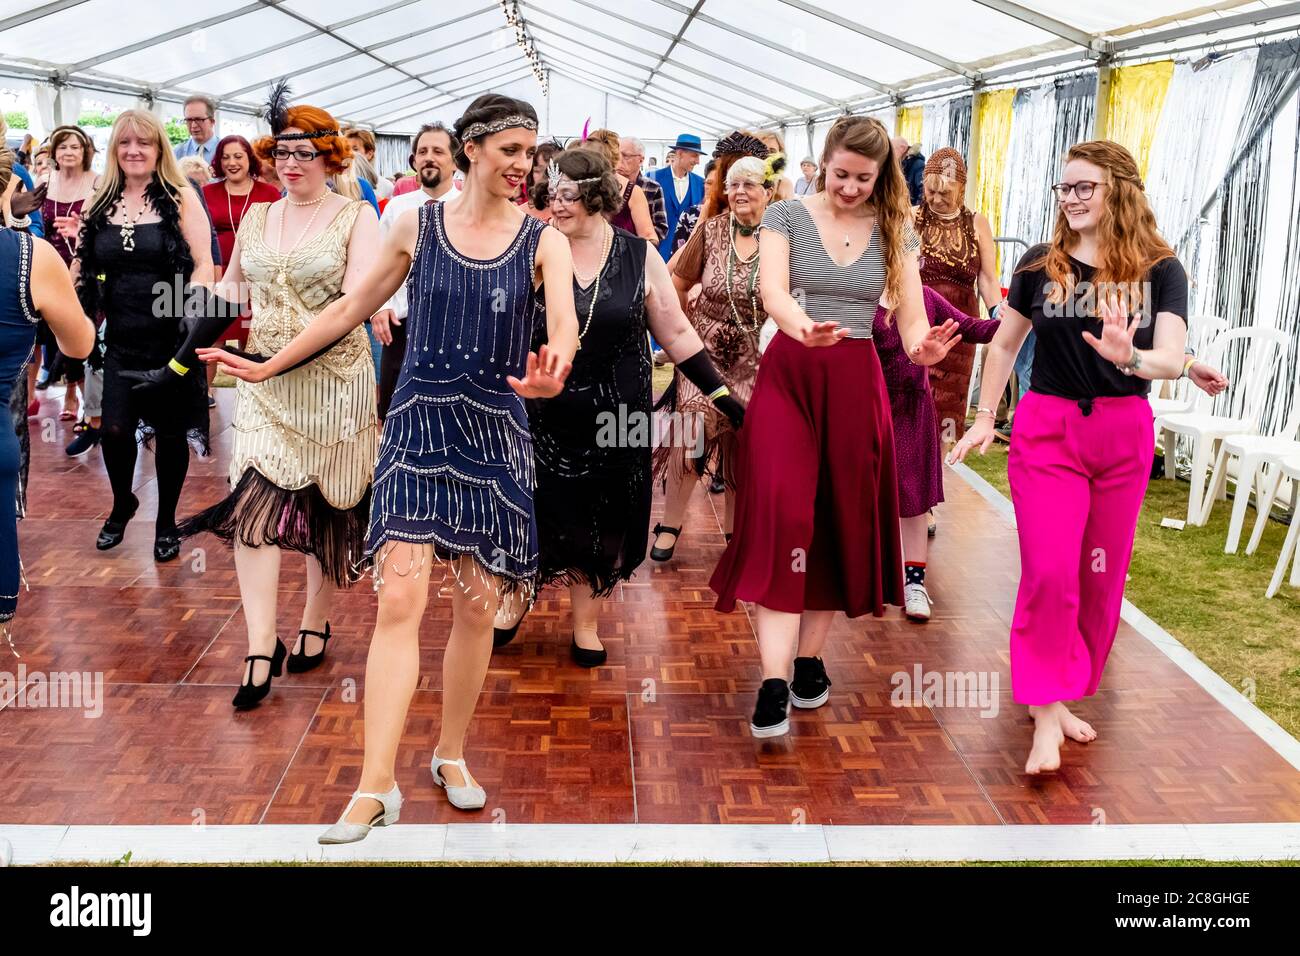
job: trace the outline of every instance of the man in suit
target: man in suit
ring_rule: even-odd
[[[663,190],[668,229],[658,248],[662,258],[666,261],[671,257],[677,224],[682,211],[702,202],[704,197],[704,179],[692,171],[700,160],[702,153],[700,137],[692,134],[680,134],[673,148],[669,164],[653,172],[652,177]]]

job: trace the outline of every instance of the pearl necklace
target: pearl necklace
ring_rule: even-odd
[[[727,264],[725,276],[728,301],[735,322],[743,331],[754,333],[758,331],[762,323],[755,293],[759,269],[757,261],[759,254],[757,250],[750,258],[743,260],[739,258],[733,236],[729,243]],[[751,307],[752,325],[745,322],[736,307],[733,289],[733,269],[736,262],[744,264],[755,264],[749,275],[748,290]],[[733,230],[739,225],[734,213],[729,213]]]
[[[121,230],[122,249],[129,252],[135,249],[134,235],[135,227],[138,222],[150,205],[147,194],[143,196],[142,206],[133,217],[127,215],[127,206],[125,193],[120,199],[125,220]]]
[[[297,206],[317,206],[294,245],[287,251],[283,251],[283,233],[287,210],[282,210],[282,214],[278,228],[276,253],[279,259],[279,266],[276,282],[282,286],[287,284],[286,270],[289,258],[301,243],[310,230],[326,199],[332,194],[327,188],[320,196],[313,200],[305,202],[297,202],[288,198],[289,204]]]
[[[605,222],[601,256],[596,270],[591,300],[586,321],[578,336],[577,350],[581,348],[581,343],[592,322],[596,305],[599,295],[600,282],[604,266],[612,247],[613,229]],[[579,280],[575,269],[574,273],[575,283]]]

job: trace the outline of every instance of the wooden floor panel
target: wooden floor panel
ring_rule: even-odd
[[[754,741],[747,728],[761,673],[750,615],[715,613],[707,581],[724,545],[718,521],[722,500],[697,491],[674,562],[648,563],[608,601],[601,624],[610,664],[586,671],[569,661],[571,622],[565,593],[545,591],[512,644],[495,653],[470,736],[468,764],[490,795],[484,812],[455,812],[431,782],[428,765],[437,738],[443,644],[451,620],[448,600],[432,600],[422,630],[421,673],[398,758],[404,822],[881,824],[1198,823],[1300,821],[1300,774],[1145,639],[1122,625],[1101,692],[1076,708],[1102,735],[1093,745],[1066,744],[1060,773],[1036,780],[1021,773],[1031,726],[1010,694],[1007,639],[1019,569],[1016,535],[1001,514],[951,474],[928,567],[935,618],[921,627],[892,609],[882,618],[835,619],[824,655],[834,687],[824,708],[793,713],[789,739]],[[328,662],[314,673],[282,677],[261,709],[237,715],[229,706],[247,649],[234,560],[222,542],[209,538],[187,541],[180,561],[157,567],[150,556],[156,495],[151,456],[142,453],[136,482],[142,507],[122,546],[104,554],[92,546],[110,503],[99,450],[75,462],[62,455],[66,424],[34,422],[29,515],[19,526],[27,582],[13,632],[18,659],[0,644],[0,675],[85,672],[103,681],[102,715],[37,706],[0,688],[0,822],[15,824],[194,823],[325,823],[334,820],[360,779],[364,665],[377,604],[369,579],[337,598]],[[224,495],[232,392],[220,389],[211,460],[194,460],[181,508],[183,516]],[[897,699],[897,684],[920,667],[924,673],[984,675],[987,707]],[[304,602],[302,558],[286,554],[280,586],[279,629],[287,644],[295,635]],[[57,414],[58,392],[52,389],[41,410]]]

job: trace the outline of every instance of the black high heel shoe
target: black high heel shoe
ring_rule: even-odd
[[[656,536],[663,532],[674,535],[673,544],[667,548],[652,547],[650,553],[651,559],[658,562],[668,561],[672,558],[682,531],[681,527],[674,528],[660,524],[655,524],[653,531]]]
[[[283,663],[286,656],[286,649],[277,636],[275,650],[273,656],[259,655],[250,655],[245,658],[246,663],[260,660],[269,661],[270,667],[266,681],[261,684],[251,684],[254,667],[249,669],[249,683],[242,683],[232,701],[234,708],[240,710],[249,709],[259,704],[269,693],[273,678],[281,676]]]
[[[126,527],[138,510],[139,506],[138,498],[133,497],[133,503],[130,513],[120,522],[113,521],[111,517],[104,524],[96,540],[96,549],[102,551],[109,550],[119,545],[124,538]]]
[[[179,555],[181,548],[181,540],[174,530],[163,534],[156,534],[153,552],[155,561],[160,563],[175,560]]]
[[[603,665],[607,659],[607,652],[603,647],[599,650],[594,650],[581,647],[576,642],[576,634],[572,636],[570,650],[572,659],[580,666],[586,668],[593,668]]]
[[[519,626],[524,623],[524,618],[528,617],[528,611],[524,611],[523,616],[509,627],[494,627],[491,631],[491,644],[494,648],[503,648],[513,640],[515,640],[516,633],[519,633]]]
[[[327,620],[324,633],[312,630],[300,629],[299,635],[304,637],[301,643],[301,651],[290,653],[288,657],[287,668],[290,673],[303,673],[318,667],[324,660],[327,647],[322,645],[321,651],[314,655],[306,655],[305,650],[305,635],[319,637],[326,646],[332,635],[329,622]]]

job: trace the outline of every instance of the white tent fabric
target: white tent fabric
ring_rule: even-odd
[[[408,134],[429,118],[453,118],[473,96],[491,88],[537,104],[546,134],[572,136],[589,121],[666,143],[685,130],[710,138],[738,126],[784,126],[804,153],[815,149],[829,119],[847,110],[888,112],[901,103],[1001,82],[1036,71],[1063,71],[1096,61],[1121,62],[1195,42],[1225,44],[1300,25],[1300,4],[1278,0],[1095,0],[1087,5],[1068,0],[934,0],[914,5],[855,0],[701,0],[632,0],[618,4],[589,0],[472,0],[456,4],[395,0],[363,11],[354,0],[211,0],[199,6],[156,0],[0,0],[0,84],[30,91],[42,125],[75,115],[71,98],[80,90],[166,103],[171,116],[188,93],[207,93],[220,99],[222,116],[254,116],[270,80],[288,75],[298,98],[324,107],[345,120],[390,133]],[[547,86],[545,96],[523,47],[535,49]],[[52,114],[46,88],[59,86],[60,116]],[[507,22],[507,11],[522,21],[520,35]],[[805,128],[816,121],[811,143]]]

